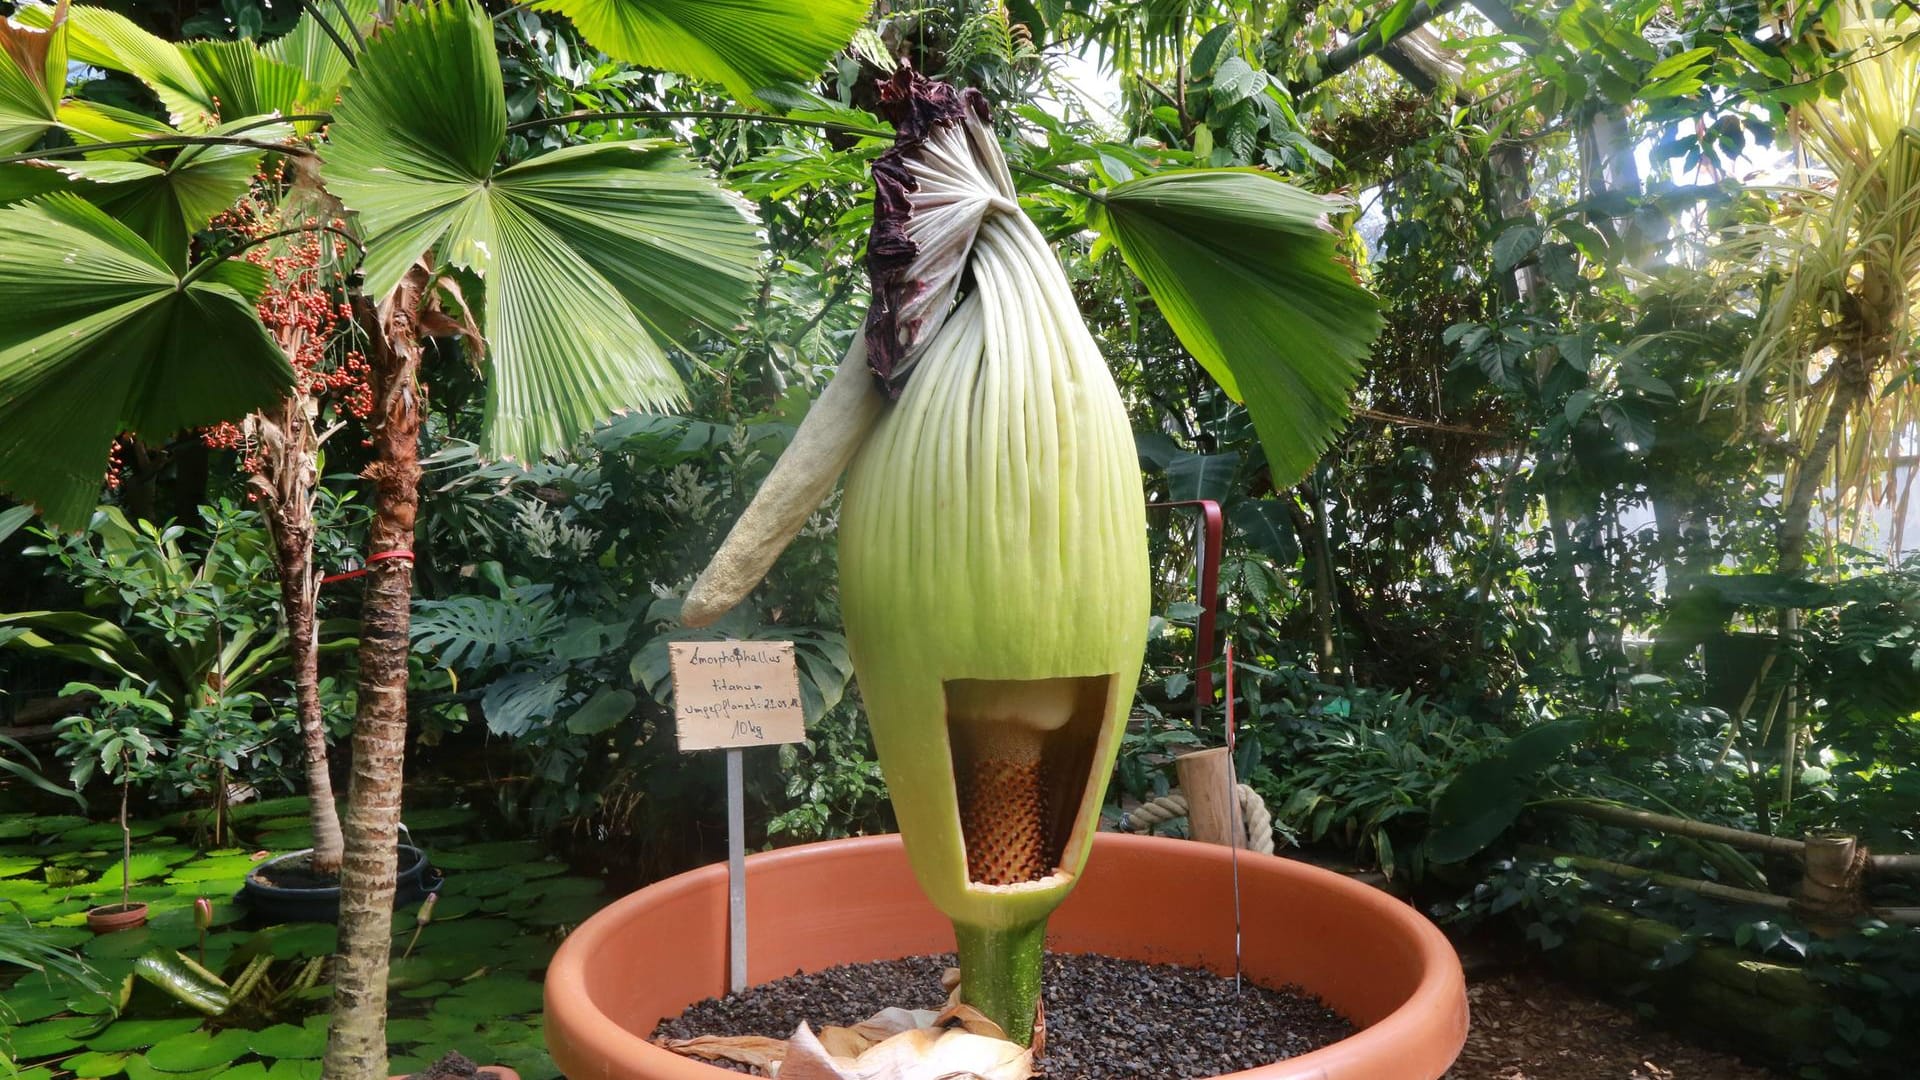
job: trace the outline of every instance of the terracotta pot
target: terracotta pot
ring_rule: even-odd
[[[125,905],[117,904],[95,907],[86,913],[87,925],[94,934],[102,934],[140,927],[146,923],[148,916],[148,904],[135,902]]]
[[[1416,911],[1382,892],[1302,862],[1241,852],[1245,973],[1263,985],[1302,984],[1365,1030],[1319,1051],[1232,1076],[1265,1080],[1434,1080],[1449,1068],[1468,1031],[1465,986],[1458,958],[1443,935]],[[562,943],[545,982],[545,1033],[553,1058],[566,1075],[601,1080],[719,1080],[731,1074],[654,1047],[646,1038],[659,1020],[726,989],[726,867],[718,864],[668,879],[624,898],[590,918]],[[749,978],[755,983],[834,965],[953,950],[951,925],[920,895],[897,835],[792,847],[748,858]],[[1083,880],[1050,921],[1050,949],[1233,970],[1233,927],[1230,850],[1177,839],[1099,833]]]

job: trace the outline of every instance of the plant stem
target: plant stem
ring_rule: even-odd
[[[961,999],[1001,1026],[1011,1040],[1023,1046],[1031,1045],[1040,993],[1046,922],[1044,917],[1030,924],[1005,928],[992,928],[954,924],[962,982]]]
[[[147,149],[184,146],[234,146],[297,157],[312,157],[315,151],[303,145],[269,142],[235,137],[232,133],[257,127],[304,122],[325,123],[331,121],[331,115],[322,113],[271,117],[252,123],[234,126],[229,133],[217,135],[158,135],[136,139],[94,143],[36,150],[0,157],[0,165],[85,156],[92,153],[125,149],[143,150]]]
[[[741,111],[713,110],[624,110],[620,111],[580,110],[574,112],[524,121],[508,125],[509,133],[592,120],[696,119],[731,120],[798,127],[885,139],[893,139],[893,132],[832,122]]]
[[[128,821],[128,796],[130,784],[123,779],[119,818],[123,837],[123,853],[122,914],[130,908],[130,882],[131,836]]]

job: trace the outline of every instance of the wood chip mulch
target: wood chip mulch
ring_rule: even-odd
[[[1508,971],[1469,983],[1471,1018],[1467,1046],[1444,1080],[1786,1080],[1787,1074],[1752,1065],[1731,1054],[1706,1048],[1637,1018],[1631,1011],[1531,971]]]

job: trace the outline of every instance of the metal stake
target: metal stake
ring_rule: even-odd
[[[1246,841],[1245,822],[1242,817],[1238,793],[1235,733],[1233,670],[1233,652],[1230,640],[1223,650],[1225,713],[1225,737],[1230,788],[1233,794],[1230,802],[1233,827],[1231,849],[1232,883],[1234,907],[1235,971],[1235,993],[1239,996],[1242,984],[1242,922],[1238,859],[1239,850]]]
[[[747,989],[747,935],[744,854],[744,805],[742,749],[730,748],[726,750],[726,766],[728,831],[729,991],[737,993]]]

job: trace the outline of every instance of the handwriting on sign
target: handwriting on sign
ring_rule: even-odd
[[[670,655],[679,747],[682,751],[798,742],[804,739],[804,714],[801,706],[793,642],[736,641],[704,641],[671,644]]]

